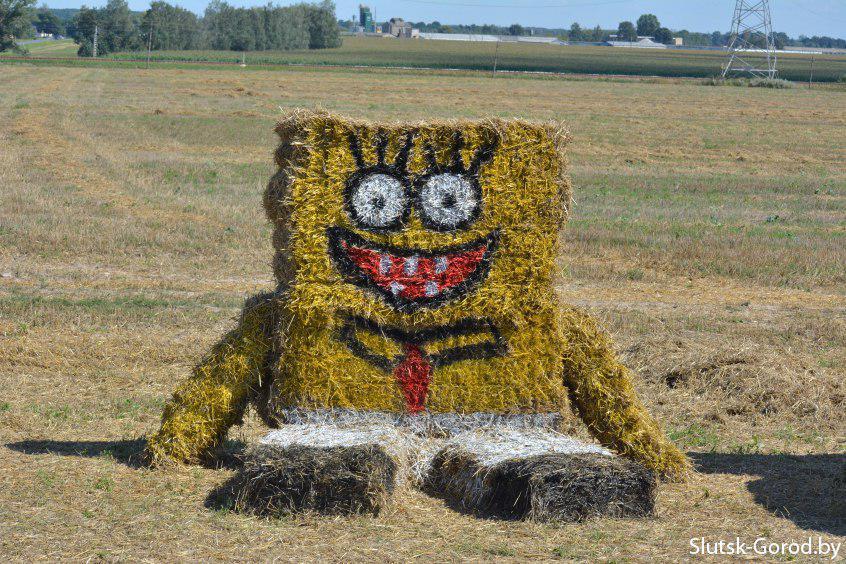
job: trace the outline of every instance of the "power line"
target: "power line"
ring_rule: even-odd
[[[841,18],[826,14],[815,11],[808,8],[801,3],[795,0],[790,0],[791,4],[804,11],[817,17],[822,18],[828,21],[842,22],[846,22],[846,18]]]
[[[567,3],[543,4],[530,5],[524,4],[496,4],[480,2],[455,2],[432,0],[400,0],[400,2],[428,5],[442,6],[447,7],[471,7],[494,8],[515,8],[530,9],[563,8],[592,7],[596,6],[631,3],[635,0],[609,0],[589,2]]]

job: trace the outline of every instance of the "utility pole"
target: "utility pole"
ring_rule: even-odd
[[[814,70],[815,57],[813,54],[812,56],[811,64],[810,68],[809,81],[808,86],[809,84],[809,89],[812,89],[813,74]]]
[[[95,26],[93,44],[93,58],[97,58],[98,48],[98,27],[96,24]]]
[[[727,60],[722,71],[722,77],[726,78],[730,73],[747,73],[753,77],[774,79],[777,72],[776,65],[777,61],[775,44],[773,38],[771,17],[769,0],[736,0],[727,55]],[[766,58],[766,69],[760,63],[759,54],[763,54]],[[764,44],[763,48],[758,44],[761,40]]]
[[[495,77],[495,74],[497,69],[498,55],[498,51],[500,43],[500,40],[498,35],[497,37],[496,46],[495,50],[495,54],[492,73],[492,77]]]
[[[153,21],[151,16],[150,29],[148,35],[148,50],[147,55],[146,68],[149,68],[150,61],[151,55],[152,40],[154,25]],[[152,10],[151,15],[152,17]]]

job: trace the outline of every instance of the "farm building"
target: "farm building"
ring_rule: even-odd
[[[409,22],[405,22],[402,18],[391,18],[389,21],[382,24],[382,33],[390,35],[394,37],[403,38],[410,38],[419,37],[419,30],[412,28],[412,26]]]
[[[558,45],[565,45],[566,43],[554,37],[522,36],[482,34],[437,33],[427,33],[419,33],[420,38],[434,40],[481,42],[499,42],[528,43]]]
[[[370,7],[361,3],[359,6],[359,25],[364,33],[370,32],[374,32],[376,27],[373,18],[372,12]]]
[[[615,40],[616,36],[612,35],[610,40],[603,43],[605,45],[614,47],[635,48],[644,48],[667,49],[667,45],[653,41],[651,37],[639,37],[637,41],[621,41]]]

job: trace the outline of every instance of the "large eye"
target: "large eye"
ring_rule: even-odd
[[[420,190],[419,197],[420,208],[424,224],[430,228],[442,231],[447,231],[464,228],[476,218],[480,210],[480,193],[478,187],[467,176],[445,173],[429,176]]]
[[[398,226],[402,221],[409,207],[409,198],[402,182],[392,175],[378,173],[369,175],[352,187],[349,193],[349,202],[350,212],[354,220],[362,227],[368,229],[388,229]]]

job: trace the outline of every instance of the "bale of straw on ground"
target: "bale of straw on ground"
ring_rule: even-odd
[[[296,445],[285,448],[269,445],[257,445],[246,454],[243,468],[230,485],[230,494],[234,500],[234,509],[265,516],[278,516],[298,511],[313,511],[326,514],[344,514],[361,513],[377,515],[386,505],[394,489],[397,467],[391,457],[378,445],[364,445],[322,448]]]
[[[617,361],[609,339],[584,312],[561,306],[555,292],[560,241],[557,233],[567,218],[571,197],[564,148],[569,137],[562,125],[498,119],[375,124],[320,112],[293,111],[277,127],[281,142],[275,158],[279,167],[265,194],[265,209],[274,227],[275,269],[279,288],[265,306],[246,310],[241,325],[216,346],[211,356],[195,370],[195,377],[179,388],[166,408],[161,431],[150,438],[151,457],[193,462],[208,456],[252,401],[271,424],[284,424],[287,410],[345,410],[392,413],[527,414],[566,412],[571,401],[591,432],[604,444],[669,478],[683,478],[690,465],[644,408],[635,393],[630,372]],[[353,195],[375,177],[389,188],[372,201],[399,211],[392,223],[381,226],[360,221]],[[464,187],[449,198],[422,197],[429,182],[445,176]],[[426,207],[472,210],[460,222],[438,223]]]
[[[568,454],[558,453],[508,460],[487,467],[479,457],[462,448],[446,448],[435,457],[426,485],[429,492],[443,497],[458,509],[478,514],[508,519],[526,519],[540,521],[580,521],[595,517],[635,517],[652,515],[654,508],[656,483],[653,473],[641,465],[618,457],[594,453]]]

